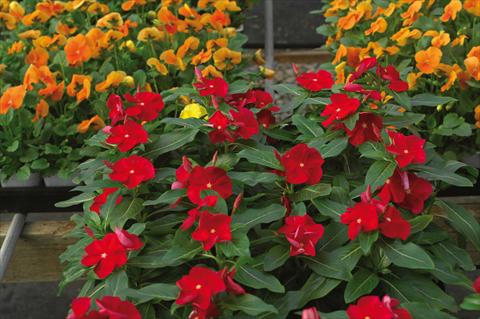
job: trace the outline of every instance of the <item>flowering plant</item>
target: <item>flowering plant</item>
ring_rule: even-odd
[[[60,171],[67,175],[83,156],[78,151],[85,138],[105,126],[103,104],[110,92],[125,92],[137,87],[145,91],[159,91],[193,81],[193,66],[202,66],[204,75],[212,74],[218,77],[241,70],[236,67],[242,63],[241,47],[247,38],[234,29],[242,9],[234,0],[214,1],[113,1],[26,1],[1,1],[0,6],[0,34],[2,38],[0,45],[0,117],[13,111],[13,121],[25,123],[22,134],[37,132],[28,143],[35,145],[41,165],[36,167],[48,175],[54,174]],[[5,152],[1,165],[5,179],[21,165],[15,152]],[[21,141],[23,137],[14,130],[13,140]],[[6,127],[2,126],[2,134],[10,139]]]
[[[297,74],[297,85],[278,84],[273,87],[277,93],[294,95],[292,103],[281,107],[275,104],[271,95],[244,79],[205,77],[198,69],[193,86],[184,86],[158,94],[142,92],[123,96],[111,95],[106,103],[109,111],[108,126],[91,139],[89,144],[95,156],[78,167],[85,184],[76,188],[81,194],[57,205],[65,206],[83,203],[84,213],[73,217],[77,227],[71,234],[79,240],[60,257],[66,266],[62,286],[83,276],[87,280],[79,296],[100,302],[98,313],[103,311],[102,299],[112,296],[132,302],[144,318],[286,318],[303,309],[303,318],[393,319],[454,318],[458,304],[441,286],[446,283],[472,289],[472,283],[464,274],[475,267],[467,251],[437,223],[445,220],[458,235],[480,248],[480,225],[469,212],[457,205],[435,198],[435,194],[446,184],[469,186],[476,173],[458,161],[446,161],[436,153],[434,145],[413,134],[424,116],[402,108],[407,94],[396,94],[406,86],[392,65],[386,66],[371,58],[361,62],[349,84],[336,84],[332,75],[324,71]],[[72,304],[71,318],[78,318],[75,308],[81,299]],[[442,206],[442,213],[432,209],[433,205]]]
[[[370,56],[397,65],[402,77],[408,81],[408,89],[415,94],[410,104],[416,111],[427,115],[426,119],[420,127],[419,133],[441,148],[448,157],[454,159],[463,154],[471,154],[480,144],[480,101],[479,97],[480,79],[480,37],[476,31],[479,27],[480,6],[478,0],[388,1],[358,1],[324,0],[325,5],[322,11],[326,18],[326,23],[317,30],[327,37],[327,46],[335,55],[333,61],[337,74],[343,74],[344,70],[355,68],[362,59]]]

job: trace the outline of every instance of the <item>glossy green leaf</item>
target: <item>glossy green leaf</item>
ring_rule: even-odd
[[[276,245],[271,248],[267,253],[263,261],[263,269],[266,271],[271,271],[280,267],[289,259],[290,255],[290,250],[288,246],[280,245]]]
[[[362,296],[369,294],[372,290],[376,288],[380,280],[378,276],[370,271],[366,269],[361,269],[354,273],[352,278],[347,284],[344,294],[344,299],[347,304],[353,302]]]
[[[408,243],[404,244],[398,241],[391,243],[383,241],[383,249],[387,257],[397,266],[412,269],[434,269],[434,264],[432,260],[428,254],[419,246],[413,243]]]
[[[308,186],[296,192],[292,195],[291,194],[290,199],[294,202],[301,202],[309,200],[312,200],[316,198],[324,196],[328,196],[331,192],[332,190],[331,185],[323,183],[319,183],[314,185]]]
[[[244,265],[237,266],[237,271],[235,275],[235,280],[242,284],[252,288],[261,289],[267,289],[273,292],[280,293],[285,293],[285,288],[276,277],[270,274],[265,273],[254,268]]]
[[[253,316],[257,316],[264,313],[278,313],[278,310],[272,305],[266,303],[261,299],[254,295],[250,294],[246,294],[229,299],[221,304],[224,308],[232,311],[240,311]]]

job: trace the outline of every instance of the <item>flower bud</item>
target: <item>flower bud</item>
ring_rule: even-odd
[[[255,53],[253,57],[254,62],[258,65],[264,65],[266,61],[265,62],[264,54],[262,49],[258,49]]]
[[[436,110],[437,108],[437,112],[438,112],[442,111],[443,107],[443,105],[439,104],[438,106],[437,104]]]
[[[273,78],[275,75],[275,71],[272,69],[267,68],[263,66],[260,66],[259,69],[260,69],[260,73],[262,74],[264,78],[269,79],[273,79]]]
[[[125,42],[125,46],[127,47],[130,52],[135,53],[137,49],[135,43],[131,40],[129,40]]]
[[[122,82],[123,83],[127,85],[128,86],[133,88],[135,86],[135,82],[133,77],[131,76],[126,76]]]

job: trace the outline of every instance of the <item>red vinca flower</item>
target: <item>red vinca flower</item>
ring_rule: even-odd
[[[364,296],[358,300],[357,305],[350,305],[347,309],[347,314],[349,317],[349,319],[393,319],[393,313],[388,307],[383,304],[378,296]]]
[[[171,188],[172,190],[177,189],[182,189],[187,187],[190,174],[192,170],[192,165],[190,161],[187,157],[188,156],[183,156],[182,159],[182,164],[176,171],[176,181],[172,184]]]
[[[66,319],[108,319],[108,316],[101,314],[97,311],[93,310],[89,312],[91,304],[91,299],[88,297],[77,297],[72,301],[71,306],[71,311],[69,315],[68,315]]]
[[[392,90],[398,92],[402,92],[407,91],[409,87],[407,82],[401,80],[399,72],[396,69],[393,65],[390,65],[384,68],[380,66],[377,67],[377,75],[378,75],[384,80],[386,80],[390,82],[388,87]]]
[[[222,97],[222,98],[226,96],[228,92],[228,83],[223,79],[219,77],[211,79],[202,78],[201,81],[194,84],[201,96],[207,96]]]
[[[110,195],[118,190],[118,188],[104,188],[101,194],[97,195],[94,199],[93,202],[90,207],[90,210],[97,213],[98,214],[100,214],[101,207],[105,204],[107,200],[109,195]],[[118,205],[122,200],[122,196],[119,196],[116,201],[116,205]]]
[[[332,74],[324,70],[320,70],[317,72],[306,72],[296,77],[296,82],[297,80],[298,85],[312,92],[318,92],[324,89],[329,89],[334,85],[334,80]]]
[[[220,242],[231,241],[231,231],[230,227],[231,221],[231,217],[227,215],[223,214],[213,214],[207,211],[204,211],[199,214],[199,222],[198,227],[192,234],[192,238],[197,241],[201,242],[205,251],[210,250],[216,243]]]
[[[125,95],[126,100],[133,104],[132,106],[128,107],[126,111],[127,115],[138,119],[141,121],[151,121],[156,119],[164,107],[164,103],[161,95],[157,93],[149,92],[139,92],[132,96],[129,94]]]
[[[232,182],[223,169],[216,167],[207,167],[195,166],[190,175],[188,188],[187,189],[187,193],[188,197],[192,203],[197,204],[201,203],[201,192],[205,190],[212,190],[217,192],[221,197],[225,199],[229,197],[232,193]]]
[[[213,130],[209,133],[209,137],[212,143],[222,143],[226,141],[233,142],[235,141],[235,139],[229,130],[229,125],[231,124],[231,120],[225,115],[220,111],[216,111],[208,121],[212,126]]]
[[[303,310],[302,311],[302,315],[301,319],[321,319],[316,308],[314,307],[309,307],[311,308],[307,308]]]
[[[359,64],[355,72],[352,73],[348,80],[350,82],[352,82],[356,80],[362,76],[368,71],[373,68],[377,65],[377,59],[374,57],[370,57],[362,60]]]
[[[422,164],[426,162],[426,154],[423,148],[426,141],[418,136],[412,135],[407,136],[400,133],[389,131],[388,133],[392,141],[391,145],[386,147],[387,151],[394,155],[399,167],[402,168],[410,164]]]
[[[141,314],[132,302],[122,300],[118,297],[110,296],[105,296],[101,299],[96,301],[97,306],[100,314],[107,315],[109,319],[141,319]]]
[[[259,132],[259,126],[254,114],[252,111],[246,108],[243,108],[237,111],[231,110],[230,113],[233,119],[232,124],[236,126],[235,134],[246,140]]]
[[[257,121],[259,124],[261,126],[266,129],[276,122],[275,118],[270,110],[266,109],[265,110],[261,110],[258,114],[257,112]]]
[[[133,155],[126,158],[122,158],[111,166],[112,172],[108,175],[112,180],[122,182],[128,189],[133,189],[141,183],[148,180],[155,178],[155,170],[151,162],[147,159],[137,155]]]
[[[379,225],[380,232],[386,237],[394,239],[397,238],[402,240],[406,240],[410,234],[411,226],[408,221],[403,218],[401,214],[396,208],[392,206],[388,206],[385,212],[382,216],[382,220]]]
[[[398,307],[400,306],[400,301],[396,299],[392,298],[387,295],[385,295],[382,299],[382,301],[386,307],[390,309],[393,313],[393,319],[413,319],[413,318],[407,309]]]
[[[382,97],[380,92],[376,90],[371,90],[365,89],[362,85],[354,83],[348,82],[350,83],[345,84],[344,89],[346,91],[359,93],[363,95],[365,100],[370,98],[377,101],[381,101]]]
[[[251,104],[253,103],[256,108],[264,108],[272,104],[273,102],[273,98],[270,93],[263,90],[249,90],[246,94],[246,104]]]
[[[110,129],[110,136],[106,140],[107,143],[112,144],[117,144],[119,152],[126,152],[138,145],[146,143],[148,140],[148,134],[143,127],[143,126],[131,120],[127,120],[124,124],[115,126]]]
[[[197,207],[192,209],[188,211],[188,217],[185,219],[180,227],[184,231],[190,229],[200,216],[200,210],[203,208],[209,207],[213,207],[216,205],[218,198],[217,196],[209,195],[202,199],[200,201]]]
[[[392,176],[388,179],[380,191],[379,196],[383,202],[387,202],[392,201],[402,207],[409,210],[414,214],[418,214],[422,212],[424,208],[424,203],[431,195],[433,191],[433,187],[431,183],[424,179],[415,175],[415,174],[407,172],[403,172],[396,170]]]
[[[293,184],[301,184],[305,183],[312,185],[319,183],[321,179],[323,171],[322,172],[322,167],[324,160],[317,149],[308,147],[306,144],[298,144],[288,151],[279,159],[285,170],[286,182]]]
[[[176,283],[180,290],[180,294],[175,302],[179,305],[191,304],[195,307],[201,309],[206,310],[211,306],[211,297],[226,290],[226,286],[220,274],[208,268],[200,266],[194,266],[190,271],[188,275],[184,276],[178,281]]]
[[[285,225],[280,228],[277,232],[284,234],[290,245],[290,255],[293,256],[301,254],[309,256],[315,256],[316,254],[315,246],[319,239],[323,236],[324,228],[321,224],[316,224],[312,218],[308,215],[301,216],[288,216],[285,220]]]
[[[348,134],[350,144],[357,146],[362,144],[367,141],[377,142],[381,140],[381,131],[383,124],[382,117],[371,113],[360,113],[359,118],[353,130],[351,131],[346,129],[347,136]]]
[[[472,286],[472,287],[477,294],[480,294],[480,277],[477,277]]]
[[[327,104],[324,110],[320,115],[328,118],[322,122],[323,127],[327,127],[333,123],[334,121],[343,120],[356,112],[360,106],[360,101],[357,99],[348,97],[348,95],[341,93],[336,93],[331,95],[331,104]]]
[[[120,96],[115,94],[110,94],[110,95],[107,100],[106,104],[109,110],[110,110],[109,115],[110,120],[111,118],[111,125],[116,125],[116,123],[124,119],[126,115],[123,108],[123,104],[122,100]]]
[[[84,255],[81,261],[82,265],[88,267],[95,266],[94,271],[100,279],[104,279],[114,271],[114,269],[121,267],[127,262],[127,256],[125,247],[120,242],[114,233],[109,233],[102,239],[97,239],[95,240],[85,248],[86,255]]]
[[[210,319],[218,317],[221,314],[219,310],[215,304],[211,303],[207,310],[194,307],[189,315],[188,319]]]
[[[229,272],[228,268],[224,268],[224,269],[220,271],[220,275],[221,275],[224,281],[226,286],[227,292],[231,293],[235,295],[241,295],[246,293],[246,292],[243,287],[234,281],[234,277],[236,272],[236,268],[232,268]]]
[[[347,208],[347,211],[342,214],[340,219],[343,224],[348,225],[348,236],[350,240],[354,240],[358,235],[360,231],[365,232],[370,232],[375,231],[378,227],[378,217],[377,208],[374,204],[370,204],[361,202],[357,203],[352,207]]]
[[[117,238],[122,245],[127,250],[138,250],[142,248],[143,247],[143,243],[137,235],[132,234],[125,230],[117,227],[115,227],[114,233],[116,234]]]

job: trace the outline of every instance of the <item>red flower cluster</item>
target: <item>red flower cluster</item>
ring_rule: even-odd
[[[407,82],[404,81],[400,79],[400,77],[399,73],[393,65],[390,65],[386,67],[383,67],[379,65],[377,67],[377,75],[381,77],[384,80],[389,81],[389,86],[387,87],[396,92],[402,92],[407,91],[409,87]]]
[[[290,255],[293,256],[301,254],[309,256],[315,256],[316,254],[315,246],[319,239],[323,236],[324,228],[321,224],[316,224],[312,218],[308,215],[301,216],[288,216],[285,220],[285,225],[280,228],[277,232],[284,234],[290,245]]]
[[[350,98],[347,94],[341,93],[335,93],[330,96],[331,100],[331,103],[326,105],[325,109],[320,115],[328,118],[321,123],[325,127],[329,126],[335,121],[343,120],[352,115],[357,111],[360,106],[360,101],[355,98]]]
[[[202,243],[204,250],[209,251],[216,243],[221,242],[230,241],[232,237],[231,236],[231,231],[230,227],[231,221],[231,217],[227,215],[221,214],[213,214],[208,211],[204,211],[199,213],[199,220],[198,227],[192,234],[193,239]]]
[[[105,296],[101,299],[95,301],[99,311],[93,310],[89,311],[91,306],[91,299],[88,297],[80,297],[73,300],[71,307],[72,311],[67,317],[67,319],[137,319],[141,319],[141,315],[135,306],[131,302],[122,300],[118,297],[109,296]]]
[[[131,104],[125,110],[121,97],[115,94],[110,95],[107,101],[107,106],[110,111],[109,116],[113,125],[122,120],[126,120],[129,117],[142,121],[151,121],[156,119],[165,106],[161,95],[153,92],[138,92],[132,96],[133,95],[128,94],[125,95],[125,99]]]
[[[319,183],[323,174],[322,167],[324,160],[317,149],[308,147],[306,144],[298,144],[281,156],[276,152],[276,156],[284,168],[284,172],[275,172],[285,176],[288,183],[295,184],[301,184],[305,183],[312,185]]]
[[[124,230],[116,229],[114,233],[108,233],[101,239],[94,239],[94,241],[85,248],[86,255],[84,255],[81,261],[82,265],[88,267],[95,266],[94,271],[100,279],[104,279],[116,269],[122,267],[127,261],[127,250],[138,250],[144,245],[138,237],[138,236],[131,234]]]
[[[147,159],[137,155],[132,155],[132,156],[120,159],[109,167],[113,170],[109,175],[110,178],[115,181],[118,181],[124,184],[127,188],[132,189],[136,187],[141,183],[148,180],[155,178],[155,170],[152,163]]]
[[[409,210],[414,214],[418,214],[422,212],[424,207],[424,202],[429,198],[433,191],[433,188],[430,182],[409,172],[403,172],[397,169],[391,177],[386,182],[379,193],[379,197],[385,202],[392,201],[402,207]]]
[[[388,133],[392,142],[389,146],[386,147],[387,151],[394,155],[399,167],[402,168],[410,164],[422,164],[426,162],[426,154],[423,148],[425,140],[417,136],[413,135],[406,136],[400,133],[389,131]]]
[[[228,83],[223,79],[219,77],[216,77],[212,79],[208,79],[201,77],[198,82],[194,84],[198,91],[201,96],[206,96],[219,97],[223,98],[227,95],[228,91]]]
[[[383,127],[383,122],[382,117],[371,113],[361,112],[359,118],[353,130],[349,130],[344,126],[343,126],[349,138],[349,143],[355,146],[358,146],[368,141],[374,142],[381,141],[381,131]]]
[[[110,195],[118,190],[118,188],[104,188],[101,194],[97,195],[94,199],[93,202],[90,207],[90,210],[97,213],[98,214],[100,214],[101,207],[105,204],[109,196]],[[122,200],[122,196],[119,196],[116,201],[116,205],[118,205]]]
[[[259,132],[259,125],[253,112],[246,108],[241,108],[237,111],[231,110],[230,113],[231,119],[220,111],[216,111],[209,120],[213,130],[209,133],[209,137],[212,143],[222,143],[226,141],[233,142],[240,137],[246,140]]]
[[[362,201],[347,209],[347,211],[341,215],[341,222],[349,226],[348,233],[349,239],[354,240],[360,232],[371,232],[379,229],[383,236],[390,238],[398,238],[404,240],[406,240],[410,234],[411,225],[402,217],[400,213],[395,207],[387,205],[388,201],[381,201],[371,198],[370,189],[366,189],[368,190],[362,194]]]
[[[329,89],[334,85],[334,80],[332,74],[328,72],[323,70],[319,70],[318,72],[306,72],[296,77],[296,82],[297,80],[298,85],[312,92],[318,92],[324,89]]]
[[[378,296],[364,296],[358,300],[357,305],[350,305],[347,309],[347,314],[349,317],[349,319],[363,319],[367,318],[372,319],[412,319],[412,317],[407,310],[403,308],[399,308],[399,301],[388,296],[385,296],[382,301]]]
[[[126,120],[124,124],[118,125],[110,129],[110,135],[107,139],[106,142],[110,144],[116,144],[120,152],[126,152],[132,149],[137,145],[146,143],[148,140],[148,134],[143,127],[143,126],[132,120]]]
[[[232,192],[232,182],[223,169],[216,167],[209,167],[195,166],[191,171],[187,179],[186,178],[187,195],[191,202],[195,204],[201,204],[201,191],[210,190],[217,192],[221,197],[225,199],[231,196]]]
[[[472,286],[472,287],[477,294],[480,294],[480,277],[477,277]]]

